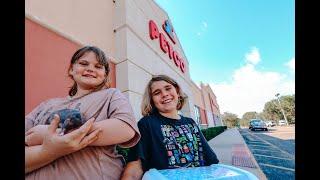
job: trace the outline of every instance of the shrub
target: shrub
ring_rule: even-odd
[[[123,148],[119,146],[116,146],[116,150],[118,151],[118,154],[122,155],[124,157],[125,161],[126,164],[128,161],[128,154],[130,150],[130,148]]]
[[[201,129],[202,132],[207,141],[208,141],[215,137],[223,132],[227,129],[227,126],[215,126],[217,127],[212,127],[205,129]]]

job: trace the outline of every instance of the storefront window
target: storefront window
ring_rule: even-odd
[[[198,125],[200,124],[200,110],[198,106],[194,106],[195,120]]]

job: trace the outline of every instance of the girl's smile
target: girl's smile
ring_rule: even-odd
[[[167,114],[171,114],[169,115],[175,117],[177,116],[177,112],[178,96],[179,96],[177,91],[175,87],[171,84],[165,81],[155,81],[157,82],[153,82],[151,86],[151,94],[153,103],[160,113]]]
[[[98,62],[96,58],[96,54],[90,51],[89,51],[79,58],[76,63],[74,63],[72,67],[69,72],[69,73],[77,84],[78,88],[78,90],[89,90],[93,89],[103,83],[106,77],[106,71],[104,66]]]

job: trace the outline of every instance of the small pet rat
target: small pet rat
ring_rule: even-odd
[[[79,111],[75,109],[62,109],[52,113],[49,117],[46,122],[46,124],[50,124],[54,118],[54,114],[58,114],[60,118],[59,126],[57,127],[61,128],[60,136],[61,135],[63,135],[69,131],[69,130],[77,128],[84,124],[84,121],[81,115],[80,111]]]

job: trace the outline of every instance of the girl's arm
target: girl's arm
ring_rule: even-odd
[[[49,125],[37,125],[29,129],[25,134],[25,143],[27,146],[31,146],[40,145],[43,143],[43,139],[48,130]],[[59,132],[60,128],[57,128],[58,132]]]
[[[104,111],[108,110],[108,115],[109,119],[101,120],[94,123],[91,131],[90,132],[101,128],[101,132],[97,140],[90,144],[92,146],[103,146],[115,144],[125,144],[125,146],[132,146],[134,142],[139,141],[140,135],[134,115],[130,104],[126,97],[117,89],[113,94],[109,104],[103,105],[109,108],[103,108]],[[32,128],[26,132],[25,140],[27,144],[31,146],[34,145],[41,145],[43,137],[46,131],[45,125],[39,125]]]
[[[89,135],[88,133],[91,129],[94,118],[89,120],[82,126],[78,129],[71,132],[65,135],[61,136],[56,132],[58,125],[59,121],[59,117],[56,115],[54,119],[48,127],[47,133],[44,136],[42,145],[38,145],[29,147],[30,146],[25,146],[25,174],[30,172],[46,165],[57,159],[62,156],[66,155],[79,150],[85,147],[97,139],[99,130],[92,131]]]
[[[132,161],[127,164],[122,174],[121,179],[122,180],[138,180],[142,179],[143,171],[141,164],[141,160],[140,159],[136,161]]]
[[[109,120],[104,120],[97,122],[94,123],[92,129],[93,131],[97,129],[101,129],[101,133],[99,135],[97,140],[90,144],[90,146],[103,146],[115,144],[120,144],[126,142],[130,140],[134,137],[136,133],[132,127],[126,123],[120,120],[116,119],[107,119]]]
[[[92,129],[94,130],[100,128],[102,131],[98,138],[98,140],[89,145],[96,146],[101,146],[117,144],[121,145],[123,147],[130,147],[136,144],[140,137],[140,133],[137,126],[137,122],[134,115],[132,108],[128,100],[119,90],[115,90],[112,95],[111,99],[109,103],[104,105],[105,107],[101,111],[107,115],[109,119],[102,120],[95,122]]]
[[[101,129],[102,131],[99,136],[98,140],[89,145],[96,146],[102,146],[114,144],[120,144],[128,141],[134,137],[135,133],[135,131],[126,123],[120,120],[114,119],[109,119],[107,120],[100,121],[94,123],[91,131],[98,130],[96,129]],[[48,125],[37,125],[26,132],[25,137],[25,144],[29,146],[41,145],[43,143],[43,139],[48,130]]]
[[[36,119],[37,119],[39,114],[44,110],[49,100],[48,100],[41,103],[29,113],[25,116],[25,143],[27,146],[40,145],[41,145],[43,141],[44,133],[46,133],[48,128],[48,125],[40,125],[34,126],[35,120]]]
[[[48,155],[47,155],[45,151],[43,151],[43,146],[41,145],[38,145],[34,146],[25,146],[25,173],[28,173],[32,171],[48,164],[56,159],[56,157]]]

